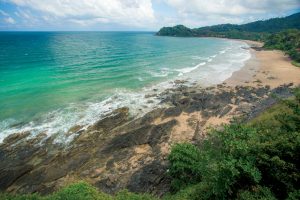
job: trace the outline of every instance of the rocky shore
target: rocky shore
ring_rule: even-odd
[[[294,86],[293,81],[283,84],[270,86],[266,83],[258,82],[255,78],[249,82],[235,85],[231,82],[205,88],[198,85],[192,86],[186,86],[184,81],[178,80],[174,83],[179,87],[167,90],[159,94],[153,93],[160,101],[161,107],[153,110],[138,118],[131,117],[128,107],[119,108],[86,129],[82,129],[78,126],[71,128],[68,134],[74,135],[74,139],[66,146],[59,144],[53,143],[54,136],[47,139],[47,135],[42,133],[34,138],[28,137],[30,133],[16,133],[7,137],[0,145],[0,190],[15,193],[35,193],[48,194],[76,181],[83,180],[97,187],[103,191],[112,194],[122,189],[127,189],[134,192],[146,192],[161,196],[169,191],[170,181],[167,173],[168,165],[167,157],[170,151],[171,146],[176,143],[187,142],[199,143],[205,136],[210,127],[218,128],[223,124],[229,123],[235,120],[248,121],[252,119],[269,107],[276,103],[279,98],[286,98],[291,96],[291,91]]]
[[[169,190],[169,180],[167,174],[167,168],[168,164],[166,159],[172,144],[185,141],[200,142],[205,135],[207,128],[230,122],[235,117],[244,120],[249,120],[276,102],[278,97],[287,97],[291,95],[290,88],[292,84],[282,86],[272,89],[266,86],[259,87],[237,86],[233,88],[224,84],[209,88],[193,87],[187,87],[182,84],[176,88],[160,94],[161,102],[165,107],[154,110],[137,119],[132,119],[129,114],[129,109],[125,107],[116,110],[108,116],[91,126],[86,130],[75,130],[79,127],[74,127],[71,134],[76,134],[74,139],[67,147],[52,143],[53,138],[45,139],[46,135],[41,134],[34,138],[26,139],[29,133],[17,133],[7,137],[0,146],[0,159],[4,162],[0,162],[0,189],[8,192],[29,193],[38,192],[44,194],[50,193],[67,184],[80,180],[84,180],[94,185],[107,193],[113,193],[121,189],[126,188],[134,192],[149,192],[160,196]]]

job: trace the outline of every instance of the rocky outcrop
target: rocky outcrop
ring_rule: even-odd
[[[38,192],[44,194],[52,192],[72,182],[79,180],[84,180],[94,185],[107,193],[113,193],[125,188],[135,192],[149,192],[161,196],[169,190],[170,181],[167,175],[168,162],[166,158],[173,143],[183,141],[200,142],[205,135],[205,127],[212,119],[227,120],[234,116],[240,116],[245,120],[249,120],[256,116],[264,110],[274,104],[278,100],[273,96],[286,97],[291,95],[291,85],[285,85],[272,90],[268,87],[237,87],[233,88],[221,85],[207,89],[199,87],[188,87],[184,86],[169,90],[161,94],[156,94],[161,100],[162,107],[154,110],[137,119],[130,116],[129,109],[125,107],[116,110],[86,129],[79,127],[73,128],[67,133],[75,137],[68,147],[53,143],[55,135],[49,138],[43,133],[35,137],[29,137],[30,133],[17,133],[6,138],[0,146],[0,190],[9,192],[28,193]]]

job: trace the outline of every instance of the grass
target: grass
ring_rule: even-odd
[[[18,195],[4,193],[0,194],[0,200],[158,200],[152,196],[148,194],[137,194],[129,192],[126,190],[121,191],[115,195],[114,196],[101,192],[96,188],[84,182],[77,182],[79,183],[72,184],[60,190],[59,191],[47,196],[42,196],[38,194],[34,194],[24,195],[16,194]]]
[[[298,67],[300,67],[300,63],[295,61],[290,62],[295,66]]]
[[[292,112],[290,108],[286,105],[283,103],[281,102],[274,105],[249,122],[247,125],[250,126],[255,126],[259,128],[263,127],[272,129],[270,128],[280,127],[281,124],[276,118],[279,114],[284,113],[291,114]]]

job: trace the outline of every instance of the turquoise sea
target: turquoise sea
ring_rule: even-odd
[[[159,37],[149,32],[0,32],[0,142],[8,135],[16,132],[29,131],[34,135],[43,132],[49,135],[57,134],[57,142],[64,142],[70,140],[63,134],[76,124],[86,126],[93,123],[114,109],[123,106],[128,106],[133,115],[141,114],[157,106],[159,99],[153,97],[151,102],[148,98],[144,98],[145,94],[157,93],[167,88],[174,87],[172,80],[181,79],[187,80],[191,83],[196,82],[205,85],[219,83],[231,76],[233,72],[239,70],[251,56],[246,44],[242,42],[212,38],[187,38]]]

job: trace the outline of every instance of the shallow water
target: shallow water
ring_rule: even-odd
[[[143,96],[148,93],[153,93],[153,87],[161,91],[166,88],[171,87],[170,80],[181,79],[187,79],[191,82],[196,81],[202,84],[212,84],[219,83],[231,76],[233,72],[239,70],[250,57],[250,52],[242,47],[248,46],[242,42],[212,38],[190,38],[156,37],[154,33],[136,32],[1,32],[0,37],[0,143],[6,135],[21,131],[31,131],[33,135],[43,131],[49,135],[56,134],[61,135],[57,141],[63,142],[67,140],[62,134],[75,124],[86,125],[93,123],[111,110],[123,106],[129,106],[132,113],[145,112],[157,104],[159,100],[154,98],[152,104]]]

